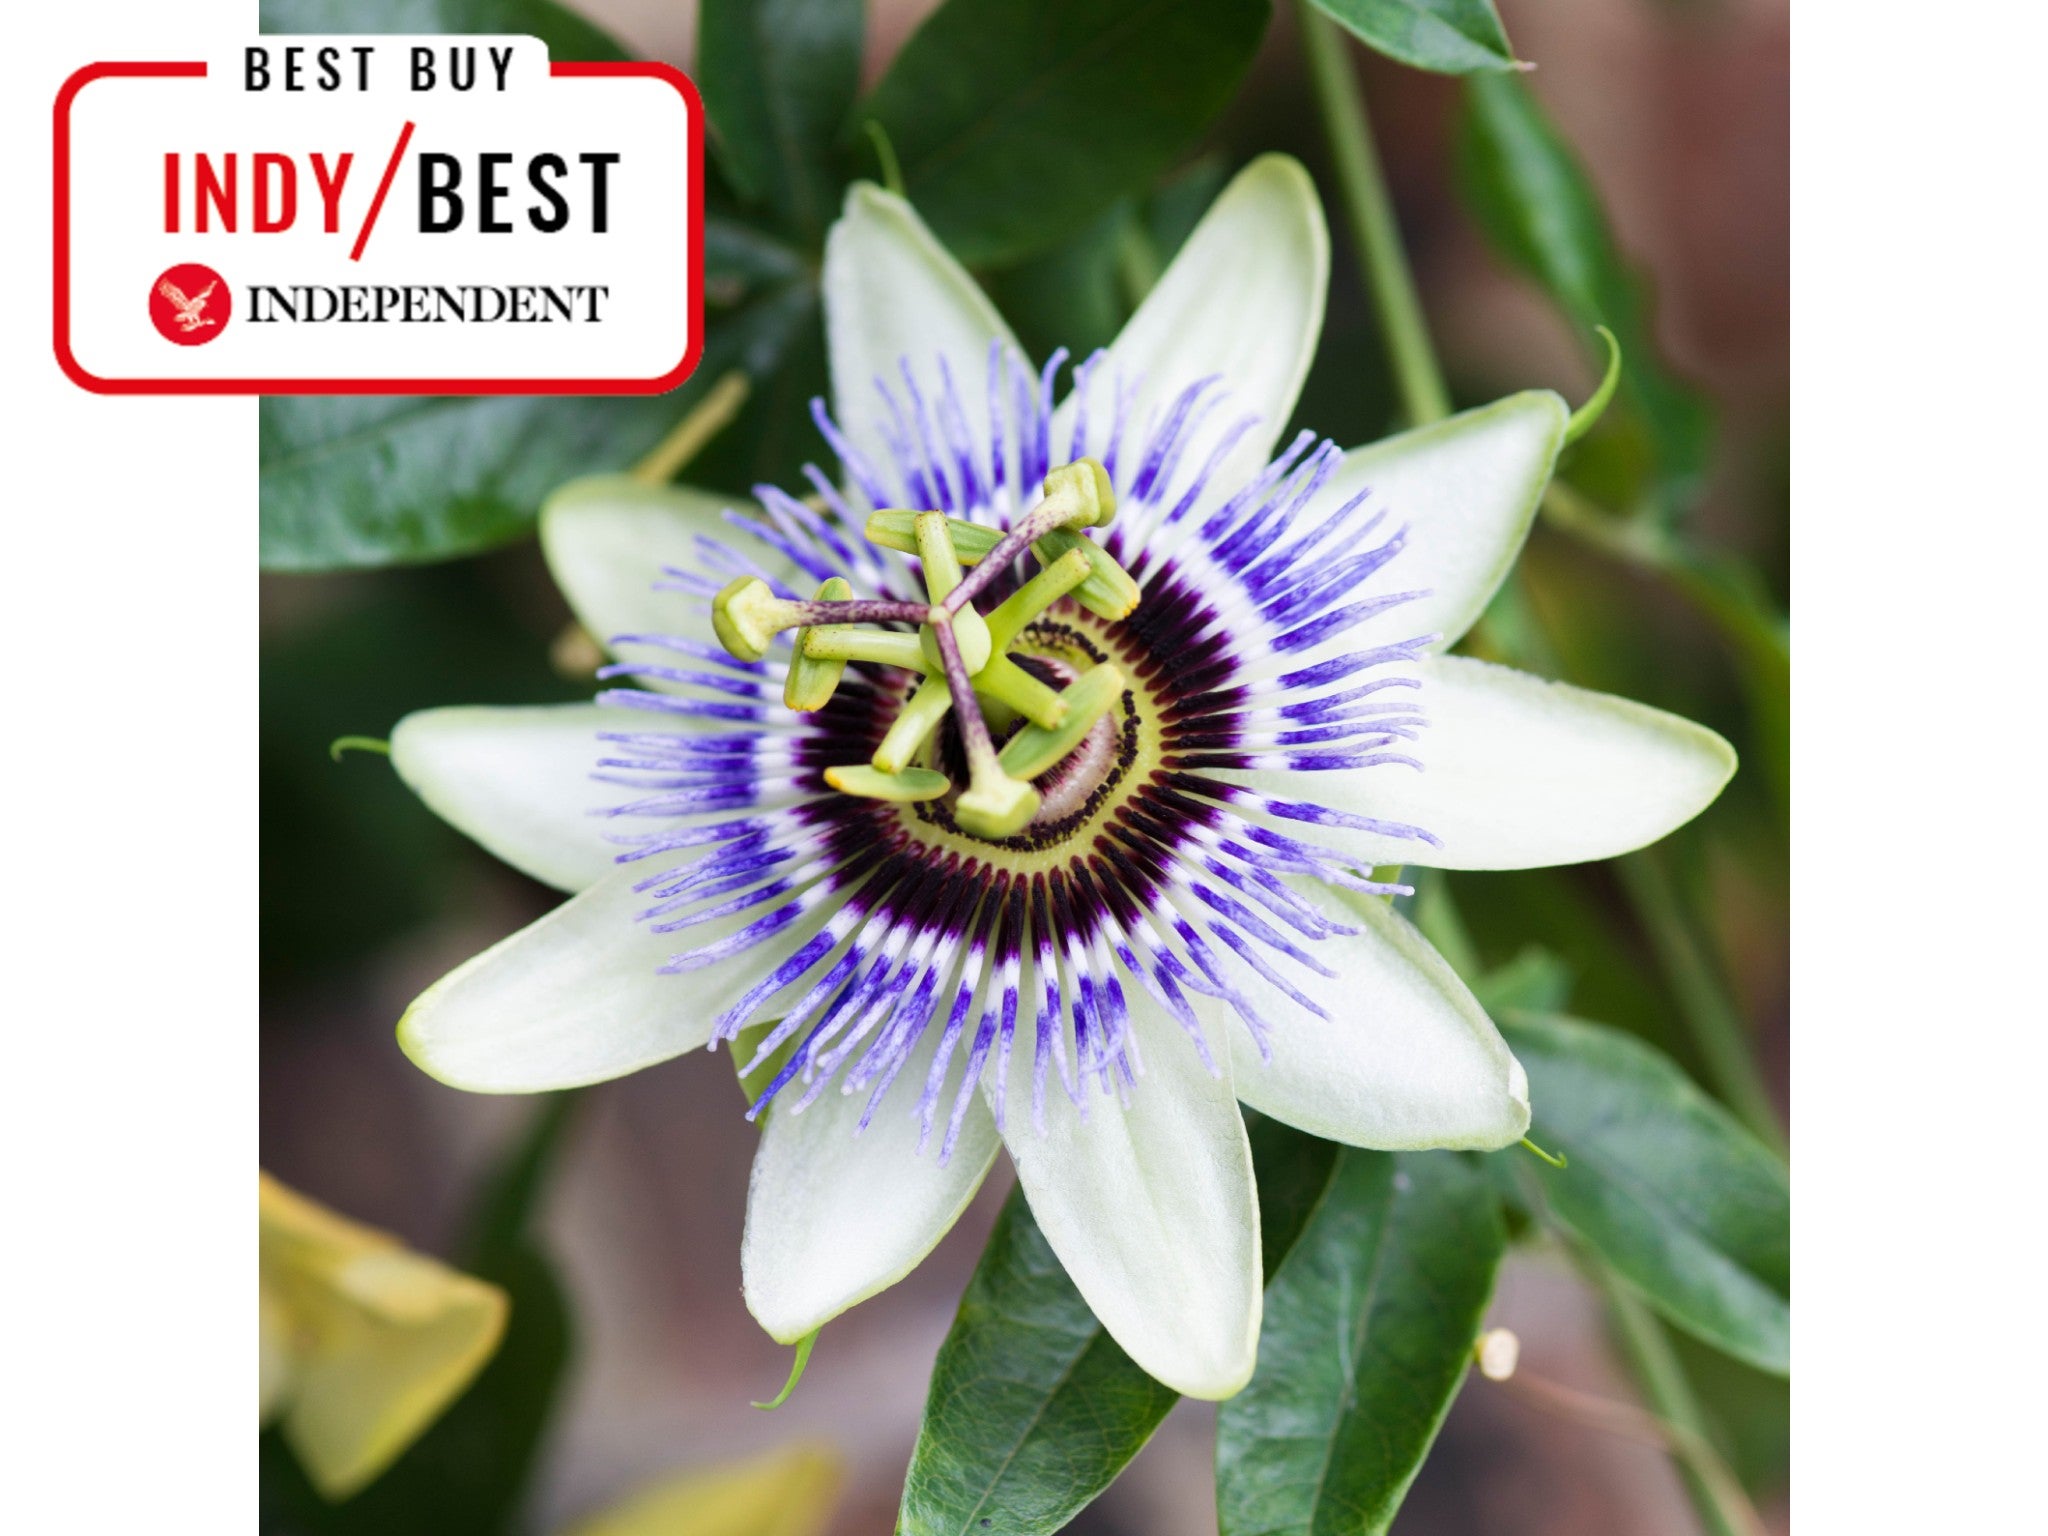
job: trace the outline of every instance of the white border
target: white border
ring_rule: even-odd
[[[1805,1531],[2017,1530],[2034,1508],[2042,1192],[2038,1096],[2048,1077],[2042,970],[2044,511],[2048,433],[2039,163],[2048,13],[2008,3],[1930,33],[1924,5],[1809,3],[1796,20],[1794,578],[1797,613],[1794,1019],[1796,1254],[1795,1510]],[[7,1506],[22,1529],[229,1530],[254,1499],[255,801],[255,403],[246,400],[93,398],[67,384],[53,362],[47,319],[50,102],[70,69],[109,50],[170,55],[254,23],[247,0],[98,0],[24,10],[0,66],[11,209],[0,320],[6,387],[8,1101],[0,1141],[10,1192],[0,1313],[9,1319],[8,1398],[30,1417]]]
[[[1806,3],[1795,9],[1794,474],[1795,740],[1793,1020],[1795,1219],[1794,1513],[1803,1532],[2007,1532],[2040,1525],[2038,1329],[2045,1252],[2041,1093],[2048,1084],[2048,938],[2042,884],[2048,589],[2048,390],[2044,390],[2042,132],[2048,9],[2019,2],[1947,10],[1889,0],[1852,6]]]
[[[250,0],[83,0],[18,8],[0,61],[8,224],[0,249],[0,335],[6,464],[0,543],[6,650],[6,1110],[0,1114],[0,1160],[8,1191],[0,1313],[7,1321],[6,1394],[17,1419],[5,1524],[21,1531],[253,1531],[256,1487],[255,1170],[257,1097],[256,402],[245,399],[112,399],[85,394],[59,372],[51,337],[51,115],[58,88],[78,65],[106,56],[181,57],[256,25]]]

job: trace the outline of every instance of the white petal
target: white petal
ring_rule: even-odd
[[[971,443],[986,445],[990,432],[985,373],[990,346],[996,340],[1022,356],[1011,330],[968,273],[947,253],[905,200],[869,184],[859,182],[848,190],[842,214],[827,238],[823,277],[826,326],[836,418],[856,449],[892,488],[898,481],[880,424],[885,412],[875,381],[884,382],[900,402],[904,397],[899,368],[907,360],[924,391],[934,395],[939,387],[938,359],[945,358],[957,385]]]
[[[1407,752],[1425,765],[1421,771],[1400,764],[1304,773],[1219,774],[1283,797],[1427,830],[1439,845],[1332,828],[1317,834],[1363,864],[1408,864],[1447,869],[1520,869],[1606,859],[1650,844],[1692,819],[1714,800],[1737,767],[1734,750],[1721,736],[1688,720],[1641,704],[1462,657],[1432,657],[1419,666],[1421,707],[1429,723]]]
[[[901,1280],[937,1245],[978,1190],[1000,1145],[991,1114],[980,1101],[971,1101],[950,1161],[941,1168],[938,1158],[944,1118],[921,1154],[916,1106],[940,1033],[933,1028],[884,1098],[867,1129],[854,1134],[869,1097],[867,1090],[845,1095],[832,1086],[800,1113],[792,1109],[804,1086],[797,1080],[768,1111],[751,1179],[742,1256],[743,1283],[748,1308],[772,1338],[792,1344],[851,1307]]]
[[[759,508],[749,500],[677,486],[650,486],[621,474],[574,480],[553,493],[541,509],[540,539],[551,573],[582,625],[602,645],[621,634],[656,633],[714,641],[708,602],[685,593],[655,590],[666,566],[709,574],[722,586],[728,573],[706,569],[700,538],[716,539],[782,577],[787,562],[731,526],[722,515],[728,509],[759,516]]]
[[[1381,898],[1318,889],[1314,896],[1331,916],[1360,929],[1355,935],[1330,937],[1311,945],[1313,956],[1338,974],[1328,979],[1276,958],[1296,988],[1325,1011],[1320,1018],[1241,965],[1233,976],[1270,1029],[1271,1060],[1263,1060],[1245,1034],[1234,1035],[1232,1050],[1235,1087],[1240,1099],[1276,1119],[1336,1142],[1379,1149],[1498,1148],[1519,1140],[1529,1125],[1526,1077],[1500,1035],[1461,980],[1420,934]],[[1211,998],[1192,998],[1205,1026],[1214,1031],[1240,1028],[1235,1011]]]
[[[670,958],[726,936],[770,910],[770,905],[670,934],[655,933],[635,918],[656,900],[632,887],[667,866],[658,857],[621,867],[539,920],[495,945],[438,981],[414,1002],[398,1026],[399,1044],[417,1065],[442,1082],[477,1092],[539,1092],[603,1081],[663,1061],[708,1042],[717,1015],[738,1002],[756,979],[788,956],[816,931],[830,903],[741,954],[686,974],[661,974]]]
[[[391,761],[399,776],[435,813],[500,858],[537,880],[567,891],[583,890],[613,868],[620,847],[604,840],[605,826],[592,810],[630,798],[627,791],[593,781],[594,766],[607,750],[598,733],[647,729],[646,717],[635,712],[581,704],[521,707],[448,707],[417,712],[402,719],[391,735]]]
[[[1299,516],[1304,531],[1336,511],[1361,490],[1370,488],[1369,509],[1386,509],[1386,532],[1407,526],[1408,543],[1380,578],[1379,590],[1426,590],[1428,595],[1400,607],[1383,622],[1401,627],[1402,635],[1439,634],[1438,649],[1447,649],[1473,625],[1516,560],[1549,479],[1570,413],[1562,399],[1550,391],[1528,391],[1349,452],[1333,478]],[[1346,636],[1342,649],[1356,647],[1356,636]]]
[[[1255,1364],[1262,1300],[1259,1228],[1249,1145],[1228,1076],[1211,1077],[1180,1030],[1140,989],[1126,985],[1135,1034],[1142,1039],[1144,1069],[1126,1110],[1091,1089],[1085,1122],[1056,1083],[1046,1094],[1046,1132],[1031,1127],[1029,1049],[1020,1049],[1013,1062],[1004,1137],[1035,1218],[1071,1278],[1112,1337],[1147,1373],[1185,1395],[1218,1400],[1243,1388]],[[1221,1036],[1211,1042],[1218,1059],[1229,1059]]]
[[[1126,383],[1140,381],[1129,420],[1138,430],[1196,380],[1219,373],[1228,399],[1209,415],[1184,452],[1184,474],[1198,470],[1232,425],[1247,414],[1260,418],[1218,469],[1213,482],[1226,494],[1263,467],[1293,411],[1319,338],[1328,283],[1330,240],[1313,182],[1297,160],[1270,153],[1253,161],[1225,188],[1117,338],[1094,384],[1091,443],[1106,439],[1111,393],[1119,374]],[[1071,396],[1055,414],[1052,440],[1056,461],[1066,453],[1077,403]]]

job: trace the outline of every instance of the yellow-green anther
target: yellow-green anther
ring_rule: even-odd
[[[916,543],[929,599],[935,607],[934,622],[943,622],[935,609],[959,584],[964,573],[950,537],[947,516],[936,511],[918,514],[915,525]],[[971,605],[962,607],[951,620],[969,674],[978,672],[988,659],[992,648],[986,621]],[[920,635],[922,649],[932,672],[940,671],[941,663],[935,637],[927,631]]]
[[[956,823],[970,834],[991,839],[1007,838],[1023,830],[1037,813],[1042,799],[1032,784],[1006,774],[992,755],[973,766],[970,788],[956,800],[953,810]]]
[[[1068,707],[1061,694],[1003,655],[997,654],[973,677],[973,688],[978,698],[995,702],[1017,712],[1038,725],[1050,728],[1059,726],[1066,718]],[[991,720],[992,725],[1007,723],[1007,714],[1002,721]]]
[[[950,538],[946,514],[938,512],[922,512],[916,518],[914,528],[915,540],[929,600],[935,605],[940,604],[959,584],[963,574],[962,565]]]
[[[802,606],[776,597],[767,583],[756,577],[741,576],[728,583],[714,598],[712,608],[715,633],[725,649],[737,659],[752,662],[764,658],[777,632],[802,623]]]
[[[802,647],[805,655],[821,660],[830,659],[862,661],[890,665],[922,672],[928,665],[917,635],[907,632],[857,628],[843,625],[813,627],[804,632]]]
[[[828,768],[824,775],[827,784],[842,792],[859,797],[901,803],[912,803],[936,799],[951,790],[951,782],[945,775],[934,770],[912,766],[895,773],[886,773],[865,763]]]
[[[1049,567],[1068,552],[1079,549],[1090,562],[1090,575],[1071,593],[1076,601],[1093,613],[1107,620],[1121,620],[1135,610],[1142,595],[1137,583],[1101,545],[1070,529],[1056,529],[1039,538],[1032,547],[1042,564]]]
[[[1084,582],[1093,569],[1084,551],[1070,550],[1041,570],[986,617],[993,648],[997,656],[1006,652],[1019,634],[1048,607]]]
[[[1067,512],[1061,521],[1064,526],[1105,526],[1111,522],[1116,508],[1116,496],[1108,473],[1096,459],[1084,457],[1053,469],[1044,479],[1042,489],[1046,502]]]
[[[865,537],[873,544],[911,554],[919,553],[914,526],[921,513],[902,510],[881,510],[871,514],[865,526]],[[1002,530],[949,516],[947,526],[958,559],[963,566],[972,566],[983,560],[1002,538]]]
[[[960,647],[963,661],[970,675],[977,673],[988,663],[993,651],[986,620],[969,606],[948,618],[933,610],[935,621],[950,623]],[[918,639],[930,673],[937,674],[943,667],[932,626],[928,625],[919,632]]]
[[[830,701],[844,673],[845,659],[813,655],[808,644],[813,639],[848,632],[850,625],[824,625],[800,629],[794,641],[794,653],[785,684],[784,698],[787,708],[801,712],[815,711]],[[844,578],[834,577],[825,581],[816,591],[815,601],[843,601],[852,598],[852,587]]]
[[[1090,669],[1066,688],[1063,695],[1068,707],[1065,721],[1053,730],[1028,724],[1007,742],[999,754],[1000,767],[1008,774],[1027,781],[1044,774],[1076,748],[1091,729],[1117,702],[1127,686],[1124,674],[1114,663],[1102,663]]]
[[[899,773],[910,765],[927,738],[951,708],[951,692],[941,676],[927,678],[904,704],[869,761],[882,773]]]

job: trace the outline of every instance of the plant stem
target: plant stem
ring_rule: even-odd
[[[1708,1439],[1703,1412],[1663,1326],[1636,1295],[1604,1265],[1584,1255],[1578,1255],[1581,1271],[1600,1290],[1608,1308],[1614,1337],[1653,1412],[1669,1432],[1668,1444],[1705,1530],[1712,1536],[1761,1536],[1763,1526],[1740,1484]]]
[[[737,415],[750,393],[751,383],[744,371],[733,370],[720,377],[657,445],[631,471],[632,477],[648,485],[666,485]]]
[[[1340,28],[1308,0],[1298,0],[1297,13],[1313,93],[1335,166],[1337,179],[1408,417],[1418,425],[1449,415],[1450,401],[1402,245],[1368,118],[1365,101]]]
[[[1782,1157],[1786,1149],[1785,1133],[1753,1059],[1746,1024],[1726,989],[1703,935],[1698,931],[1662,858],[1655,851],[1643,851],[1615,860],[1615,866],[1630,901],[1655,950],[1717,1094],[1755,1134]]]

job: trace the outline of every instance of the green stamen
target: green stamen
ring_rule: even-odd
[[[901,803],[928,801],[944,795],[952,786],[946,775],[930,769],[912,766],[895,773],[886,773],[868,764],[853,764],[828,768],[823,777],[833,789],[859,797]]]
[[[1091,561],[1079,550],[1070,550],[1041,570],[986,617],[993,647],[997,654],[1007,652],[1017,635],[1054,603],[1087,580],[1092,570]]]
[[[973,678],[973,689],[978,698],[993,701],[1043,727],[1055,728],[1064,722],[1069,709],[1061,694],[1003,655],[995,655]],[[997,725],[1006,725],[1011,716],[1006,712]]]
[[[1072,594],[1076,601],[1093,613],[1112,622],[1125,618],[1137,607],[1141,594],[1136,582],[1103,547],[1071,529],[1055,529],[1035,541],[1032,548],[1042,563],[1049,567],[1067,553],[1078,550],[1088,559],[1091,567],[1088,579],[1075,588]]]
[[[1086,457],[1053,469],[1043,480],[1042,489],[1046,504],[1063,510],[1067,514],[1059,519],[1062,526],[1106,526],[1112,521],[1116,507],[1116,496],[1107,471],[1096,459]]]
[[[900,773],[909,766],[929,736],[952,706],[951,693],[943,677],[933,676],[927,678],[904,704],[870,760],[875,769],[888,774]]]
[[[814,627],[805,631],[802,646],[804,655],[821,660],[862,661],[894,666],[918,672],[928,670],[918,635],[899,631],[864,630],[840,625]]]
[[[950,538],[945,514],[937,512],[922,512],[916,517],[914,527],[915,540],[929,599],[933,605],[939,605],[959,584],[963,575],[962,565]]]
[[[992,645],[986,620],[970,606],[961,608],[947,620],[939,616],[938,607],[961,583],[963,570],[949,534],[948,519],[940,512],[919,513],[915,523],[916,542],[930,602],[934,605],[933,623],[921,632],[922,649],[933,672],[941,666],[936,636],[937,623],[950,621],[968,673],[976,673],[989,661]]]
[[[797,712],[816,711],[830,701],[844,674],[845,659],[814,656],[808,646],[812,639],[846,632],[849,626],[828,625],[804,628],[796,635],[793,658],[785,682],[784,698],[786,706]],[[814,594],[817,601],[842,601],[852,598],[851,584],[841,577],[827,579]]]
[[[920,512],[900,510],[881,510],[871,514],[865,526],[865,538],[878,546],[912,554],[919,553],[915,530]],[[945,521],[958,559],[965,567],[977,564],[995,548],[1002,538],[1001,530],[951,517]]]
[[[999,759],[1002,770],[1021,779],[1033,779],[1044,774],[1072,752],[1092,728],[1119,700],[1127,685],[1123,671],[1107,661],[1090,669],[1066,688],[1062,696],[1067,706],[1066,720],[1052,730],[1033,724],[1019,731],[1002,749]]]
[[[955,823],[971,834],[993,840],[1014,836],[1028,825],[1040,807],[1041,797],[1033,785],[1004,773],[993,754],[975,765],[970,787],[954,804]]]
[[[730,654],[744,661],[758,661],[764,658],[777,632],[801,623],[803,615],[799,605],[776,598],[770,586],[758,578],[741,576],[728,583],[713,600],[714,633]]]
[[[1031,824],[1044,805],[1033,781],[1078,749],[1123,693],[1127,681],[1119,668],[1105,662],[1058,691],[1007,654],[1033,622],[1068,595],[1100,618],[1117,621],[1132,613],[1141,597],[1136,580],[1082,530],[1109,524],[1117,505],[1114,488],[1102,464],[1082,458],[1054,469],[1042,482],[1042,495],[1007,533],[932,511],[884,509],[871,513],[864,529],[871,543],[918,557],[926,590],[926,601],[854,600],[849,582],[832,577],[808,600],[783,599],[760,577],[736,577],[713,600],[714,628],[728,652],[747,662],[763,660],[779,632],[798,629],[783,699],[792,710],[815,711],[830,702],[852,661],[891,666],[924,675],[900,707],[868,763],[834,766],[823,777],[833,789],[863,798],[906,804],[939,799],[957,788],[945,773],[916,762],[928,752],[933,733],[952,712],[969,768],[969,784],[951,803],[955,823],[962,832],[996,841],[1013,836]],[[974,606],[982,594],[1009,575],[1028,548],[1043,567],[988,616]],[[1011,729],[1017,732],[999,751],[995,741]],[[912,625],[915,632],[864,626]]]

